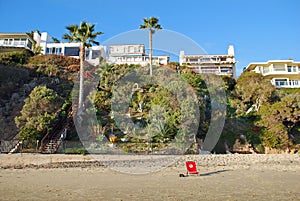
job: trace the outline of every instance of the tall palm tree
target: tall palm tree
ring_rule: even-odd
[[[66,39],[70,41],[68,42],[80,42],[80,77],[79,90],[79,94],[78,107],[79,111],[82,111],[83,102],[84,94],[84,68],[85,52],[85,48],[90,46],[91,48],[92,44],[99,45],[99,42],[95,41],[96,37],[99,35],[103,34],[103,32],[94,32],[95,26],[95,24],[90,24],[85,21],[82,21],[79,26],[77,25],[72,24],[66,27],[66,28],[69,32],[69,34],[65,34],[62,39]]]
[[[144,24],[140,25],[139,29],[149,29],[149,38],[150,58],[150,76],[152,76],[152,35],[157,31],[163,28],[158,23],[159,19],[155,17],[151,17],[149,18],[143,18]]]

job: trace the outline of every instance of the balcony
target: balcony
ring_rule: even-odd
[[[5,47],[14,47],[25,48],[30,49],[29,44],[28,45],[27,41],[0,41],[0,46]]]
[[[261,72],[263,76],[272,75],[287,75],[300,74],[300,69],[299,67],[299,71],[295,70],[290,71],[292,70],[281,69],[271,70],[267,69],[263,69]]]
[[[296,80],[291,80],[289,81],[275,81],[275,84],[276,88],[300,88],[300,81]]]

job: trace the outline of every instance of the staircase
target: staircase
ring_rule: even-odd
[[[43,146],[42,151],[42,153],[49,154],[56,153],[56,152],[58,149],[62,141],[61,139],[56,140],[58,139],[54,140],[50,140],[50,142],[49,142]]]
[[[53,128],[52,132],[46,134],[41,141],[41,145],[40,147],[41,153],[50,154],[56,153],[58,149],[61,144],[63,139],[66,137],[66,133],[64,133],[67,127],[68,119],[68,118],[73,115],[70,115],[72,110],[72,106],[71,105],[67,112],[67,115],[59,119]]]

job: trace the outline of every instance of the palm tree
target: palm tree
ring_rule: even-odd
[[[79,90],[79,94],[78,107],[79,111],[82,111],[84,92],[84,68],[85,52],[85,48],[90,46],[91,48],[92,44],[99,45],[99,42],[95,41],[96,37],[99,35],[103,34],[103,32],[94,32],[95,26],[95,24],[90,24],[85,21],[82,21],[79,26],[77,25],[72,24],[66,27],[66,28],[69,32],[69,34],[65,34],[62,39],[66,39],[70,41],[68,42],[80,42],[80,77]]]
[[[150,54],[150,76],[152,76],[152,36],[155,32],[156,31],[162,29],[161,25],[158,24],[159,19],[155,17],[152,17],[148,18],[143,18],[144,24],[139,27],[141,29],[149,29],[149,38]]]

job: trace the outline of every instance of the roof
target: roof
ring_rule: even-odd
[[[287,60],[269,60],[266,62],[253,62],[249,64],[248,65],[246,68],[246,70],[253,70],[256,66],[261,65],[269,65],[273,63],[282,63],[297,64],[299,65],[300,63],[299,61],[295,61],[291,59]]]
[[[208,57],[206,58],[215,57],[234,57],[234,55],[219,54],[200,54],[198,55],[182,55],[185,57]]]
[[[138,54],[132,53],[134,54],[129,53],[127,54],[110,54],[110,56],[115,57],[127,57],[136,56],[140,56],[149,57],[149,55],[145,54]],[[152,58],[159,57],[171,57],[168,55],[153,55]]]
[[[35,42],[33,38],[28,34],[23,32],[19,32],[18,34],[18,32],[6,33],[1,33],[0,31],[0,38],[7,37],[15,38],[16,37],[25,37],[29,39],[30,40],[32,41],[30,42]]]
[[[110,44],[110,46],[132,46],[130,45],[135,46],[141,45],[144,46],[144,44]]]

